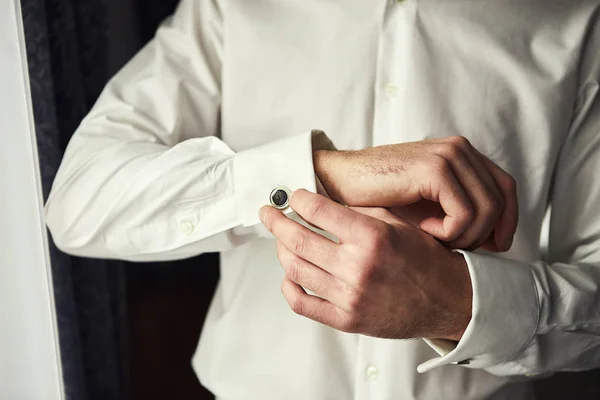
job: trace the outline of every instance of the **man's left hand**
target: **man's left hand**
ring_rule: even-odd
[[[460,340],[471,318],[472,289],[468,268],[462,255],[447,249],[430,236],[384,208],[348,208],[324,197],[304,190],[293,192],[290,204],[294,211],[307,222],[336,236],[340,243],[334,242],[288,218],[278,210],[268,206],[262,208],[260,214],[261,220],[277,239],[278,256],[286,273],[282,286],[282,291],[291,308],[299,314],[342,331],[378,337],[399,339],[420,338]],[[316,296],[308,294],[304,289],[313,292]]]

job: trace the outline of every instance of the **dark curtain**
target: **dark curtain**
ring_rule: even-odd
[[[187,398],[199,400],[212,397],[199,384],[191,370],[190,361],[218,275],[218,259],[216,255],[206,255],[194,259],[170,263],[131,264],[123,262],[76,258],[60,252],[50,239],[50,250],[64,379],[68,400],[98,400]],[[46,200],[66,146],[72,134],[94,103],[109,78],[153,35],[159,22],[172,12],[178,0],[21,0],[43,189]]]
[[[107,56],[108,52],[106,5],[100,0],[21,0],[22,5],[32,97],[44,196],[47,197],[63,153],[71,135],[93,104],[108,78]],[[121,262],[75,258],[60,252],[51,241],[50,250],[64,379],[68,400],[123,400],[125,376],[124,353],[124,270]]]

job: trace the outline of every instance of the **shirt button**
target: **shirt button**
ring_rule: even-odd
[[[185,234],[188,235],[192,233],[194,230],[195,228],[194,223],[188,220],[183,220],[185,221],[181,221],[180,226],[181,231]]]
[[[270,202],[272,206],[278,209],[284,209],[288,207],[289,203],[290,192],[288,188],[280,186],[273,189],[270,195]]]
[[[398,88],[395,84],[391,83],[387,83],[389,84],[385,85],[384,90],[388,98],[395,98],[398,92]]]
[[[379,369],[375,366],[372,365],[368,366],[365,373],[366,373],[366,377],[369,381],[373,381],[372,382],[377,380],[379,376]]]

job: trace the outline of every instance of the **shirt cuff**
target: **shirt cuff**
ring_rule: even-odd
[[[277,188],[284,188],[288,193],[288,197],[294,191],[302,188],[317,193],[317,183],[314,171],[312,155],[314,150],[331,150],[336,149],[324,132],[316,130],[269,143],[239,152],[234,158],[233,165],[236,206],[241,218],[241,224],[246,227],[257,225],[260,221],[258,215],[259,210],[262,206],[270,204],[270,194]],[[287,214],[292,212],[291,207],[281,210]]]
[[[463,251],[458,251],[464,256],[470,272],[473,290],[472,318],[462,338],[458,343],[445,340],[425,340],[441,357],[430,360],[420,365],[417,370],[422,373],[443,365],[456,364],[475,369],[489,368],[514,359],[525,350],[536,332],[539,315],[539,303],[536,287],[531,268],[527,263]],[[518,375],[522,369],[514,363],[513,374]],[[509,376],[511,371],[505,371]]]

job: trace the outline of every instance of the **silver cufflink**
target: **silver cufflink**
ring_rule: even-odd
[[[291,194],[289,188],[282,186],[276,186],[271,192],[269,197],[271,205],[275,208],[281,210],[287,208],[289,205],[289,199]]]
[[[468,365],[470,364],[470,360],[464,360],[462,361],[453,362],[450,364],[455,365]]]

